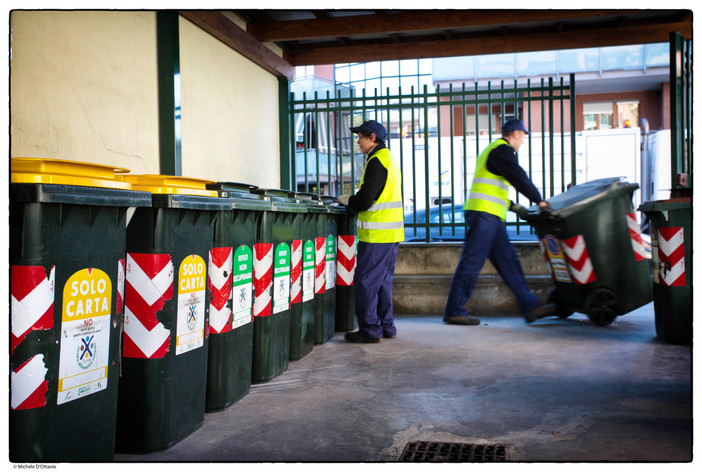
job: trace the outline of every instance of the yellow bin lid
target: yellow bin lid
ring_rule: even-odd
[[[216,183],[213,181],[186,177],[149,174],[127,174],[118,176],[119,179],[129,182],[134,190],[150,191],[153,194],[161,194],[184,195],[214,197],[219,197],[218,191],[206,189],[206,185]]]
[[[130,170],[111,166],[66,160],[16,157],[11,159],[11,183],[52,184],[82,186],[104,188],[124,189],[128,190],[132,188],[130,182],[117,179],[117,173],[128,173]]]

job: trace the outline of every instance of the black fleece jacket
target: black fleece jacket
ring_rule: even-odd
[[[380,150],[387,147],[383,144],[378,144],[369,152],[365,172],[364,180],[363,184],[357,193],[349,198],[348,207],[350,210],[356,213],[367,210],[380,196],[386,184],[388,173],[386,168],[382,165],[378,159],[374,159],[373,155]]]
[[[534,203],[538,203],[542,201],[541,195],[524,170],[519,164],[517,155],[509,144],[504,144],[497,147],[489,154],[486,165],[487,170],[494,174],[501,176],[508,180],[515,189]]]

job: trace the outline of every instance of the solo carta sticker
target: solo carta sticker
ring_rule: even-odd
[[[179,269],[178,284],[178,303],[177,326],[176,355],[182,354],[203,346],[204,342],[205,310],[206,276],[206,264],[201,256],[194,254],[186,257],[182,262]]]
[[[62,404],[91,394],[107,388],[109,354],[112,287],[109,276],[99,269],[87,268],[74,273],[64,285],[61,333],[57,404]]]

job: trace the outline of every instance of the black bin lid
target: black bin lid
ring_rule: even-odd
[[[582,209],[596,201],[604,198],[613,197],[623,192],[632,192],[640,187],[638,184],[631,184],[625,181],[623,177],[613,177],[609,178],[597,179],[572,187],[566,191],[547,200],[551,207],[551,214],[559,216],[566,216]],[[533,205],[529,210],[529,214],[540,213],[539,205]]]

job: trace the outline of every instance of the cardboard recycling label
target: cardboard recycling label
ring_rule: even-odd
[[[325,273],[326,277],[325,290],[330,290],[335,287],[336,275],[336,244],[335,237],[331,234],[327,236],[326,247],[326,266]]]
[[[242,326],[252,321],[252,317],[253,295],[252,291],[253,273],[253,254],[251,248],[245,245],[241,245],[236,251],[234,255],[233,267],[232,312],[232,329]]]
[[[273,289],[273,294],[272,313],[275,314],[289,309],[290,303],[290,285],[291,263],[291,253],[290,246],[284,242],[278,244],[275,249],[274,256]]]
[[[178,275],[178,300],[176,349],[175,354],[179,355],[198,348],[204,346],[205,306],[206,280],[206,264],[201,256],[193,254],[186,257],[180,265]]]
[[[315,245],[313,240],[308,240],[304,242],[303,249],[303,260],[302,264],[303,269],[302,276],[302,300],[303,302],[311,300],[314,298],[315,272]]]
[[[57,404],[62,404],[107,389],[112,295],[112,284],[108,275],[99,269],[87,268],[74,273],[64,285],[60,347],[59,374]]]
[[[551,235],[546,235],[543,239],[543,244],[546,249],[546,253],[551,264],[556,282],[572,283],[565,257],[560,245],[560,241]]]

